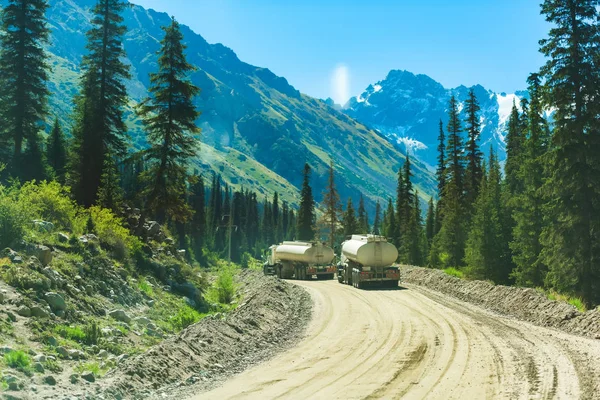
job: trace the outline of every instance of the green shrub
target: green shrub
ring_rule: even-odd
[[[29,370],[31,365],[31,359],[29,355],[23,351],[19,350],[15,351],[4,354],[4,360],[7,366],[11,368],[18,369],[24,371]]]
[[[464,273],[456,268],[452,267],[450,267],[443,269],[444,270],[442,271],[448,275],[462,279],[464,278]]]
[[[106,245],[112,250],[115,257],[122,260],[131,255],[141,250],[142,244],[139,238],[132,235],[122,224],[122,220],[113,214],[110,210],[95,206],[88,209],[98,236],[101,242]]]
[[[204,316],[194,309],[186,305],[177,312],[177,314],[170,319],[169,322],[172,327],[176,332],[180,331],[197,322]]]
[[[8,247],[24,238],[27,231],[27,227],[31,226],[32,216],[30,210],[26,207],[13,196],[11,192],[0,186],[0,248]]]
[[[39,183],[29,182],[23,185],[19,190],[19,200],[22,204],[30,209],[32,214],[37,218],[52,222],[56,228],[74,231],[78,231],[82,229],[80,214],[81,210],[71,198],[69,188],[62,186],[56,182],[44,182]]]
[[[218,294],[218,299],[219,303],[226,304],[230,304],[234,299],[236,291],[236,285],[234,279],[234,271],[231,267],[227,267],[220,270],[217,277],[215,284],[216,289]]]
[[[101,331],[99,327],[95,322],[91,322],[84,326],[83,330],[84,334],[84,343],[88,345],[97,345],[99,342],[102,335]]]
[[[59,373],[63,371],[63,369],[60,365],[58,361],[50,359],[47,359],[43,364],[44,368],[54,373]]]
[[[55,328],[55,332],[62,337],[68,339],[81,343],[85,343],[86,338],[86,334],[82,328],[77,326],[57,325]]]

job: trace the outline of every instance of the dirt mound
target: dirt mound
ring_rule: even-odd
[[[470,303],[478,305],[495,312],[546,327],[558,328],[567,332],[593,338],[600,339],[600,311],[597,309],[582,313],[568,303],[550,300],[545,296],[534,289],[502,286],[483,281],[467,281],[450,276],[439,270],[413,267],[404,267],[402,278],[404,282],[414,284],[440,292]]]
[[[242,274],[240,290],[244,293],[242,304],[233,312],[225,316],[211,316],[188,328],[175,337],[164,341],[144,354],[128,360],[111,376],[107,376],[103,384],[105,397],[116,398],[179,398],[177,394],[194,384],[194,392],[198,393],[213,387],[228,377],[272,356],[278,351],[288,347],[302,336],[305,327],[311,316],[312,300],[304,289],[272,277],[266,277],[257,272],[247,271]]]

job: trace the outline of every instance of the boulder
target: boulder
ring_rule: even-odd
[[[33,366],[33,368],[36,372],[40,373],[44,373],[45,371],[45,369],[42,363],[40,362],[35,362]]]
[[[139,317],[134,319],[134,322],[139,325],[145,327],[151,324],[151,320],[145,317]]]
[[[57,234],[57,240],[61,243],[67,243],[69,240],[69,236],[64,233],[60,232],[58,233]]]
[[[58,311],[64,311],[66,308],[66,304],[64,299],[60,294],[53,292],[47,292],[44,297],[46,301],[47,301],[51,308],[55,313]]]
[[[149,221],[148,224],[148,228],[147,226],[146,233],[147,237],[152,237],[156,235],[161,231],[161,227],[159,223],[155,221]]]
[[[34,228],[40,232],[44,232],[48,233],[53,231],[55,227],[53,223],[46,221],[38,220],[34,220],[33,222]]]
[[[108,358],[109,357],[109,353],[105,350],[104,349],[102,350],[98,353],[98,357],[104,359]]]
[[[116,309],[109,312],[109,316],[118,321],[129,323],[131,322],[131,318],[124,310],[120,309]]]
[[[41,363],[45,363],[47,360],[46,356],[42,354],[41,354],[34,356],[34,361],[37,362]]]
[[[79,375],[75,374],[72,374],[70,377],[70,381],[73,385],[74,384],[78,383],[79,379]]]
[[[65,348],[61,346],[60,346],[56,348],[56,351],[58,355],[64,358],[68,358],[69,356],[69,351]]]
[[[30,308],[25,306],[21,306],[17,311],[17,314],[24,317],[31,317],[32,313]]]
[[[39,306],[34,306],[29,310],[31,310],[31,314],[33,317],[44,318],[48,318],[50,317],[50,313],[45,309]]]
[[[1,346],[0,349],[0,353],[4,354],[11,353],[13,351],[14,351],[12,347],[8,346]]]
[[[8,311],[6,313],[9,320],[13,322],[16,322],[17,318],[16,317],[12,312]]]
[[[70,349],[72,350],[68,350],[68,354],[72,359],[77,360],[81,360],[86,358],[86,356],[84,352],[80,350],[74,349]]]
[[[81,378],[89,382],[95,382],[95,376],[93,372],[91,371],[87,371],[81,374]]]
[[[53,257],[51,249],[49,247],[42,245],[37,245],[34,250],[35,254],[35,255],[39,260],[43,266],[46,266],[51,263]]]
[[[58,345],[58,341],[55,337],[51,336],[47,339],[48,344],[53,347],[56,347]]]
[[[126,354],[121,354],[121,355],[117,357],[117,363],[120,364],[124,361],[130,357]]]
[[[51,375],[45,376],[43,380],[45,384],[52,386],[56,385],[56,379]]]

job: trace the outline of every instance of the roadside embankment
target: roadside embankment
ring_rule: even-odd
[[[301,337],[311,317],[312,301],[309,294],[303,288],[254,271],[243,271],[239,278],[239,290],[242,294],[241,304],[232,312],[226,315],[215,315],[203,319],[198,323],[189,327],[176,336],[166,340],[145,353],[126,361],[112,376],[107,376],[104,383],[105,397],[126,398],[179,398],[193,386],[193,391],[197,393],[213,387],[227,378],[271,357],[281,350],[288,348]]]
[[[567,303],[548,299],[545,295],[531,288],[510,287],[499,285],[494,285],[485,281],[469,281],[450,276],[439,270],[414,267],[402,267],[402,280],[407,283],[416,285],[445,294],[466,302],[480,306],[503,315],[509,316],[541,326],[560,329],[566,332],[596,339],[600,339],[600,312],[598,308],[582,313],[573,306]]]

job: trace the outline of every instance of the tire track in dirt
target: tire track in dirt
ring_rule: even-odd
[[[599,398],[600,376],[584,373],[600,371],[600,341],[582,338],[499,316],[441,294],[409,285],[407,290],[362,291],[333,282],[297,282],[310,292],[315,306],[313,320],[304,339],[299,344],[269,361],[244,372],[213,391],[196,395],[198,399],[271,399],[275,398],[298,399],[314,398],[323,399],[438,398],[450,399],[479,398]]]

